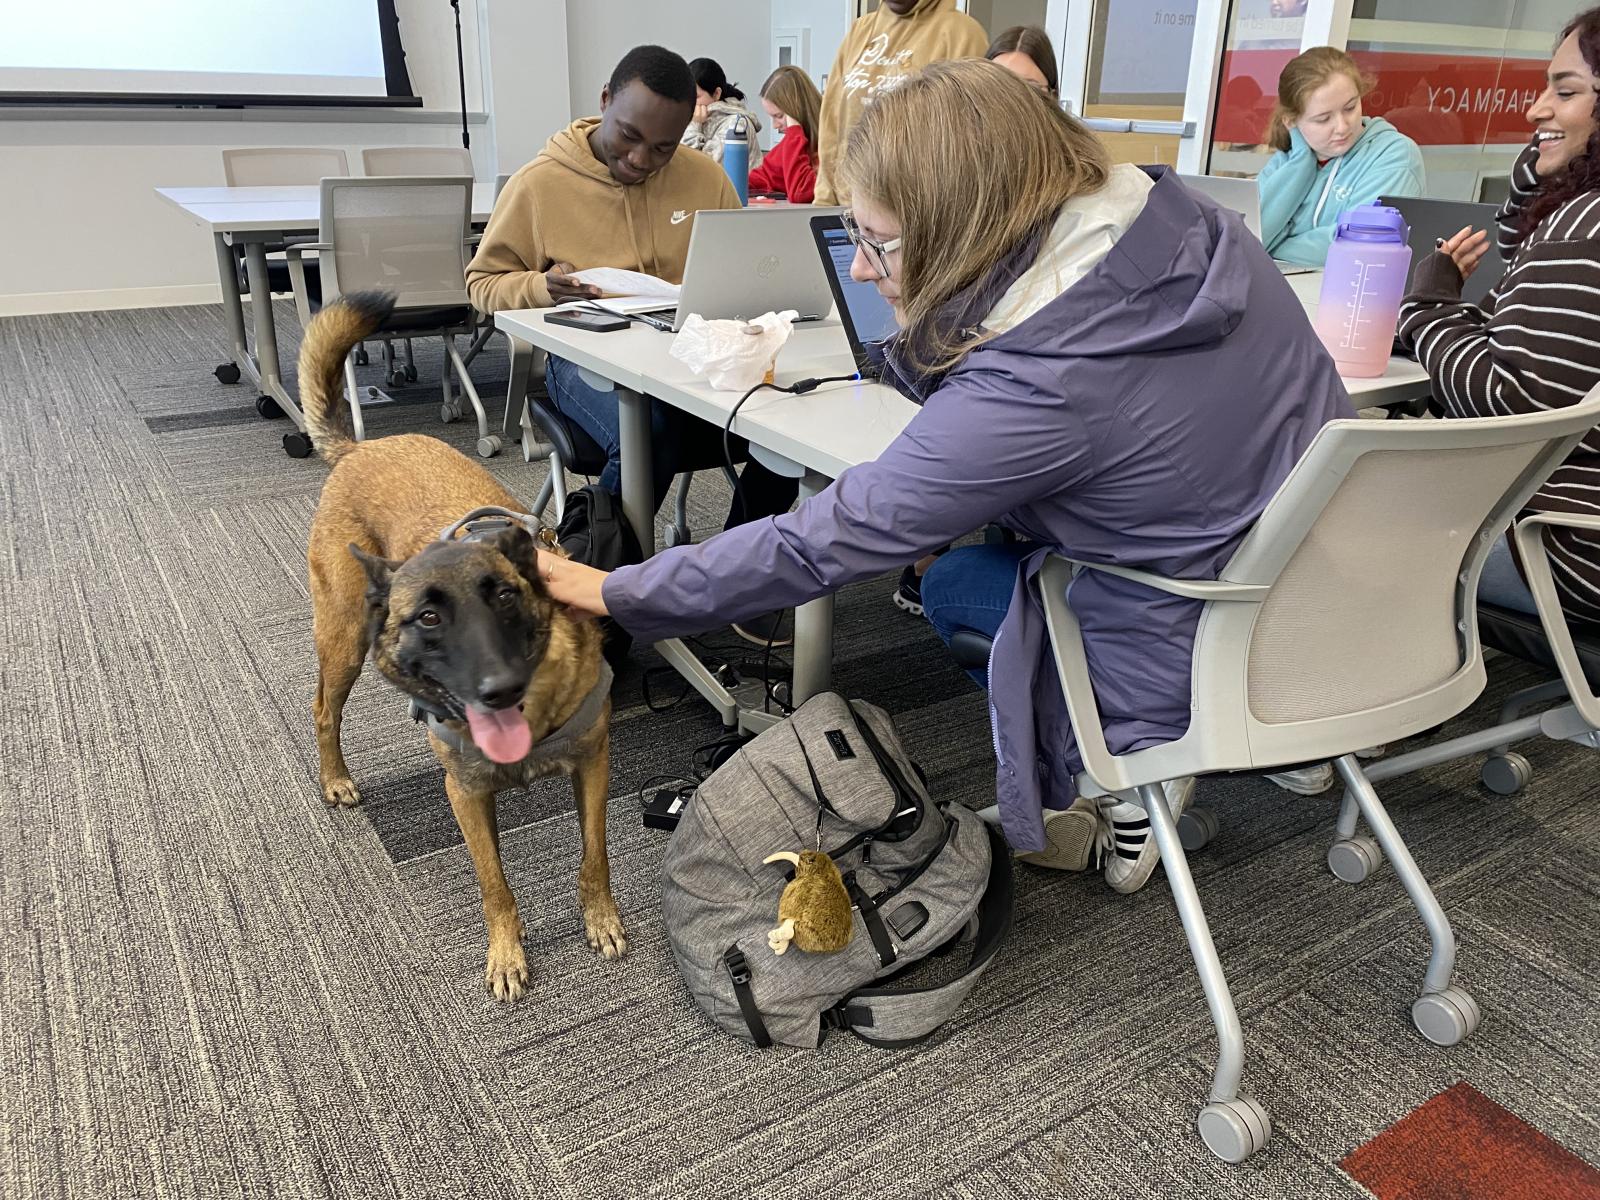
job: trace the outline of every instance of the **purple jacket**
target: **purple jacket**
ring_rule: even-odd
[[[991,657],[990,698],[997,756],[997,790],[1006,837],[1018,851],[1043,849],[1043,808],[1069,805],[1081,765],[1030,580],[1047,548],[1084,561],[1127,565],[1174,577],[1214,578],[1317,431],[1329,420],[1354,415],[1344,387],[1289,285],[1241,220],[1187,191],[1170,171],[1156,166],[1145,207],[1105,259],[1037,313],[972,352],[926,396],[923,408],[879,458],[844,472],[831,487],[788,514],[737,527],[701,544],[672,549],[609,575],[602,592],[611,614],[642,641],[683,634],[809,600],[897,567],[996,520],[1042,544],[1025,562]],[[1090,572],[1073,581],[1069,601],[1081,625],[1109,748],[1119,754],[1173,740],[1188,727],[1192,649],[1200,606],[1112,576]]]

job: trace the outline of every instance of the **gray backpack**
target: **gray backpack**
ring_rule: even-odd
[[[689,802],[664,856],[663,901],[666,933],[687,989],[715,1024],[762,1047],[778,1043],[815,1048],[830,1029],[847,1028],[874,1045],[901,1046],[926,1038],[950,1017],[981,976],[1012,925],[1011,855],[998,835],[964,805],[931,801],[920,773],[906,756],[889,717],[873,705],[827,693],[812,697],[787,720],[760,733],[707,779]],[[792,945],[780,956],[767,943],[792,866],[763,861],[773,853],[816,849],[826,851],[841,871],[853,906],[853,935],[843,950],[808,954]],[[884,985],[916,963],[919,979]]]

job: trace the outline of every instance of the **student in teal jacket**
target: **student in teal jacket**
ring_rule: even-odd
[[[1425,175],[1419,146],[1382,118],[1365,118],[1361,99],[1372,87],[1350,55],[1331,47],[1317,47],[1298,56],[1287,65],[1279,79],[1279,99],[1268,130],[1268,143],[1277,151],[1258,175],[1262,214],[1262,237],[1273,258],[1305,266],[1322,268],[1341,213],[1384,196],[1417,196],[1424,193]]]

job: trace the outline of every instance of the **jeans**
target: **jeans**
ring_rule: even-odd
[[[970,631],[994,638],[1010,606],[1019,562],[1039,547],[1032,543],[1018,543],[973,545],[954,549],[937,559],[922,578],[921,593],[926,617],[947,646],[956,632]],[[986,672],[969,669],[967,673],[981,686],[987,687]]]
[[[1477,594],[1478,600],[1518,612],[1535,614],[1537,609],[1531,592],[1519,573],[1506,538],[1501,537],[1487,556],[1480,579]]]
[[[621,493],[619,400],[615,389],[596,389],[582,378],[575,363],[552,355],[548,360],[545,383],[553,406],[594,440],[607,454],[607,463],[598,480],[599,485],[616,496]],[[722,466],[722,429],[653,398],[648,398],[651,430],[651,453],[655,508],[660,508],[678,472]],[[752,460],[741,472],[725,528],[787,511],[796,499],[798,480],[778,475]],[[749,453],[742,438],[730,439],[736,461]]]

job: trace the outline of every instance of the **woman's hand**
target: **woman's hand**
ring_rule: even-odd
[[[541,549],[538,553],[538,569],[548,591],[557,602],[583,616],[603,616],[609,614],[602,595],[602,588],[607,572],[564,558]]]
[[[697,103],[694,108],[693,112],[692,121],[696,126],[703,125],[709,114],[708,105],[701,103]]]
[[[1469,225],[1450,238],[1441,240],[1438,249],[1452,258],[1464,282],[1471,276],[1488,250],[1488,232],[1483,230],[1474,232]]]

